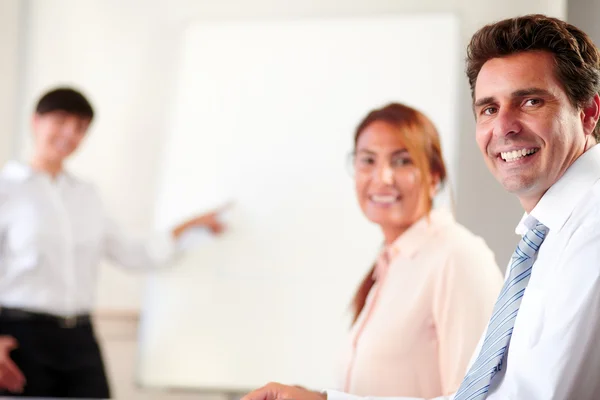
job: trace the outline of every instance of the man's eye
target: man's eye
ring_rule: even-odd
[[[492,115],[496,113],[497,111],[498,110],[494,107],[487,107],[483,109],[482,112],[483,115]]]
[[[535,99],[529,99],[525,101],[525,105],[531,106],[535,106],[541,104],[541,100],[539,99]]]

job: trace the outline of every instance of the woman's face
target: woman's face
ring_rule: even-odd
[[[426,214],[429,202],[422,200],[423,193],[422,186],[425,181],[421,175],[420,170],[414,165],[413,161],[397,128],[387,122],[375,121],[366,127],[360,134],[357,142],[354,162],[356,194],[362,211],[369,220],[381,226],[388,242],[392,240],[409,227],[416,221]]]

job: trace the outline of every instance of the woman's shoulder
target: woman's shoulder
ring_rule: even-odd
[[[483,238],[466,227],[454,219],[454,217],[448,217],[442,229],[438,229],[438,237],[445,243],[447,243],[450,249],[456,249],[460,250],[474,246],[478,248],[486,249],[491,251]]]
[[[438,231],[437,240],[435,241],[436,245],[442,247],[447,254],[448,259],[456,261],[460,260],[460,264],[485,263],[496,264],[494,253],[483,238],[452,218],[452,219],[445,224],[443,228]]]

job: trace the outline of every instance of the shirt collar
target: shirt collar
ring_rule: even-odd
[[[1,174],[4,178],[15,181],[19,182],[23,182],[28,180],[36,176],[48,176],[45,174],[43,174],[36,171],[28,164],[18,161],[12,160],[7,162],[2,170]],[[62,171],[57,177],[57,181],[61,181],[64,180],[68,182],[73,182],[74,178],[71,174],[66,171]]]
[[[410,258],[416,254],[431,238],[431,236],[441,228],[454,222],[454,217],[449,211],[443,208],[431,210],[428,216],[425,216],[416,222],[393,242],[388,248],[388,254],[391,260],[399,254]]]
[[[530,213],[525,213],[514,232],[522,236],[538,222],[542,223],[551,230],[557,231],[562,228],[572,213],[575,207],[596,181],[600,180],[600,145],[595,145],[583,154],[571,165],[560,179],[550,187]]]

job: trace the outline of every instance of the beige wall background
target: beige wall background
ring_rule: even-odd
[[[484,24],[507,17],[530,13],[542,13],[565,18],[567,8],[567,0],[505,0],[501,2],[489,0],[344,0],[277,1],[273,0],[144,0],[3,0],[0,4],[0,130],[0,162],[12,157],[22,158],[28,155],[28,117],[39,92],[58,84],[75,84],[88,94],[98,109],[98,116],[85,147],[73,162],[73,169],[98,184],[109,207],[124,226],[137,234],[151,230],[159,156],[166,131],[165,105],[170,96],[172,73],[180,31],[189,21],[372,15],[387,13],[455,12],[461,20],[461,36],[464,46],[475,30]],[[460,146],[458,174],[451,179],[456,193],[458,220],[484,237],[495,252],[500,265],[504,266],[517,241],[513,230],[521,215],[520,206],[513,197],[505,193],[488,173],[475,144],[473,120],[466,81],[461,74],[460,113]],[[103,266],[99,287],[98,307],[107,310],[135,311],[139,309],[144,277]]]

